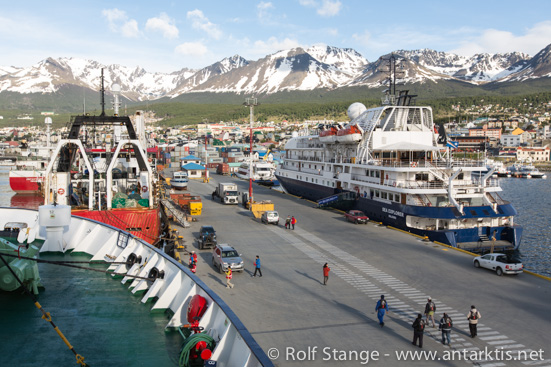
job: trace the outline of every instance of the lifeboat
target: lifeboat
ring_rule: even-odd
[[[344,128],[338,131],[337,134],[337,141],[341,143],[354,143],[359,142],[362,138],[362,134],[363,136],[361,129],[356,125],[349,125]]]
[[[327,129],[319,132],[319,140],[324,143],[334,143],[337,139],[337,135],[338,131],[336,127],[331,127]]]

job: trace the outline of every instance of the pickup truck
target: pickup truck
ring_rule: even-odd
[[[369,219],[362,211],[358,210],[351,210],[346,213],[345,214],[346,219],[350,222],[357,224],[361,223],[366,224],[369,220]]]
[[[473,261],[474,267],[479,268],[481,267],[495,271],[498,276],[505,274],[518,274],[523,272],[523,264],[519,261],[512,259],[505,254],[499,253],[492,253],[484,255],[475,257]]]

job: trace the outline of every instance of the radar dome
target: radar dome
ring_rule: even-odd
[[[348,107],[347,113],[350,120],[353,120],[362,114],[367,108],[363,104],[359,102],[355,102]]]

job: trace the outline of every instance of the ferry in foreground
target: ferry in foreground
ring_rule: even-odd
[[[515,208],[499,196],[501,189],[491,170],[477,178],[472,172],[480,172],[486,169],[484,161],[469,160],[453,158],[448,147],[444,128],[436,134],[431,107],[413,105],[412,96],[403,90],[397,98],[387,94],[386,105],[369,109],[359,103],[352,104],[347,111],[351,121],[346,125],[319,125],[317,131],[304,131],[290,139],[285,146],[284,162],[277,168],[276,177],[287,192],[315,201],[322,205],[361,210],[372,220],[452,246],[475,251],[483,251],[492,245],[491,238],[495,235],[495,248],[517,249],[521,243],[522,227],[514,224]]]
[[[164,251],[149,244],[144,240],[118,228],[86,218],[71,215],[71,207],[64,205],[45,205],[36,210],[9,208],[0,208],[0,239],[0,288],[0,292],[14,292],[13,299],[26,296],[21,285],[37,295],[39,287],[72,287],[81,289],[83,298],[77,301],[86,303],[86,297],[102,297],[107,302],[105,308],[117,315],[125,311],[123,301],[135,302],[131,295],[138,296],[143,306],[143,312],[165,312],[169,317],[163,329],[158,331],[159,337],[165,337],[170,360],[179,361],[179,366],[204,366],[273,367],[272,363],[242,323],[224,301],[187,268]],[[90,256],[89,263],[106,264],[107,273],[124,286],[116,287],[122,291],[125,287],[129,292],[128,298],[111,292],[100,294],[88,291],[95,288],[82,270],[74,277],[62,277],[54,283],[42,283],[38,273],[38,266],[32,259],[44,253],[64,253],[70,259],[73,254],[86,254]],[[81,355],[76,353],[85,349],[82,345],[71,345],[57,327],[67,330],[67,325],[72,325],[90,338],[88,342],[102,345],[101,340],[93,339],[99,331],[109,332],[110,325],[105,314],[95,320],[97,324],[83,325],[81,319],[74,315],[75,309],[71,306],[73,299],[60,300],[50,318],[35,299],[28,299],[43,312],[44,325],[48,322],[61,322],[54,326],[60,337],[59,344],[66,343],[76,356],[78,365],[106,365],[101,363],[94,363],[95,359],[105,360],[105,356]],[[66,359],[55,354],[39,355],[40,365],[70,365],[74,357],[68,349]],[[46,338],[54,337],[55,331],[42,325],[36,328],[36,334]],[[34,317],[12,307],[10,317],[26,318]],[[133,333],[139,336],[143,332],[139,319],[132,327]],[[3,341],[8,348],[18,348],[8,339]],[[137,352],[129,342],[128,355]],[[114,345],[104,345],[102,351],[113,349]],[[182,334],[183,340],[173,337]]]

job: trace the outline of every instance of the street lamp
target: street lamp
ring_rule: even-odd
[[[252,162],[253,137],[253,124],[254,106],[258,106],[257,98],[252,97],[250,98],[246,98],[244,105],[250,108],[250,143],[249,166],[249,208],[251,211],[251,205],[253,201],[252,178],[253,167]]]

